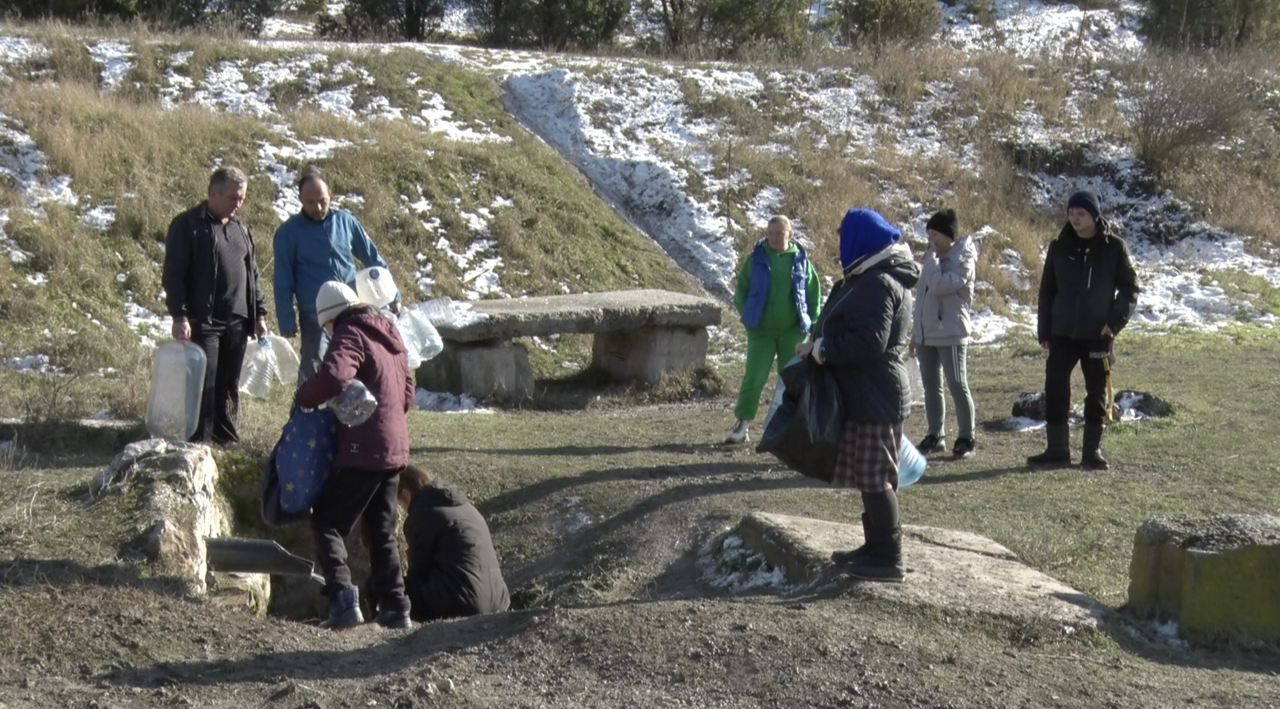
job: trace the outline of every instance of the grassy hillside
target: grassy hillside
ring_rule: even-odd
[[[557,154],[518,126],[502,109],[495,84],[488,77],[405,50],[370,53],[279,51],[190,39],[168,43],[139,37],[127,44],[137,60],[116,91],[107,91],[87,47],[94,42],[57,35],[36,35],[50,54],[9,70],[14,80],[0,86],[0,107],[8,127],[27,133],[46,158],[39,176],[69,175],[76,202],[25,209],[32,199],[11,183],[0,190],[0,208],[9,210],[4,232],[29,258],[20,263],[0,258],[0,359],[37,353],[49,355],[51,365],[80,378],[62,384],[75,402],[44,401],[31,378],[0,369],[0,414],[82,415],[105,408],[122,415],[137,414],[148,355],[126,319],[126,302],[163,315],[160,280],[161,245],[170,219],[202,198],[211,167],[236,163],[251,173],[251,183],[242,213],[254,231],[265,288],[271,293],[271,237],[282,213],[297,211],[282,200],[294,194],[291,184],[301,166],[317,163],[329,177],[337,204],[354,211],[375,239],[409,302],[445,295],[460,299],[477,283],[464,280],[483,258],[500,258],[500,292],[510,296],[650,287],[692,292],[698,289],[651,241],[621,220]],[[447,105],[453,125],[473,128],[487,139],[469,143],[403,120],[336,115],[318,108],[316,99],[339,84],[350,87],[355,107],[366,106],[376,92],[388,112],[400,109],[406,116]],[[165,74],[199,80],[227,68],[243,69],[241,93],[261,95],[259,114],[211,109],[191,103],[194,90]],[[115,220],[99,231],[80,218],[102,204],[114,208]],[[269,83],[270,71],[295,70],[299,78]],[[424,275],[431,280],[425,293],[417,284]]]

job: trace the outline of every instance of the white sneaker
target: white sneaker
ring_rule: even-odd
[[[735,427],[729,436],[725,440],[725,444],[740,444],[749,441],[748,426],[748,421],[739,419]]]

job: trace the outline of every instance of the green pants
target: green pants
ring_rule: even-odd
[[[758,411],[761,393],[772,369],[776,357],[779,370],[795,356],[795,347],[806,340],[806,334],[797,329],[780,332],[771,332],[756,330],[747,330],[747,351],[745,372],[739,391],[735,414],[737,419],[749,421],[754,419]]]

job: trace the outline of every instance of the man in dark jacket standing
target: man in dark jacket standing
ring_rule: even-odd
[[[352,582],[344,540],[359,519],[371,562],[371,586],[376,594],[377,622],[387,628],[407,628],[410,624],[396,534],[398,518],[396,504],[399,475],[409,461],[409,438],[406,415],[413,400],[414,383],[409,373],[405,347],[394,322],[378,313],[373,307],[362,304],[347,285],[332,281],[322,284],[315,300],[319,324],[331,333],[331,342],[318,372],[297,390],[297,404],[313,409],[338,395],[358,378],[375,397],[378,405],[368,421],[355,426],[339,425],[334,468],[311,512],[315,559],[326,582],[326,590],[330,600],[330,618],[322,627],[339,629],[363,623],[357,588]]]
[[[407,512],[404,529],[408,550],[408,569],[405,581],[407,594],[411,603],[411,619],[418,622],[504,611],[510,607],[509,594],[487,523],[460,488],[433,478],[429,473],[411,465],[400,476],[399,504]]]
[[[1070,464],[1068,416],[1070,407],[1070,376],[1078,361],[1086,384],[1085,419],[1082,466],[1102,470],[1109,466],[1100,449],[1107,407],[1113,404],[1106,400],[1106,373],[1114,339],[1127,324],[1135,309],[1139,290],[1136,272],[1125,241],[1117,235],[1112,225],[1100,215],[1100,201],[1093,192],[1079,191],[1068,198],[1068,221],[1048,248],[1039,292],[1037,333],[1041,347],[1048,350],[1045,380],[1045,404],[1048,442],[1045,452],[1028,457],[1028,465]]]
[[[835,552],[832,560],[845,565],[851,576],[866,580],[900,582],[904,577],[900,520],[897,497],[899,456],[904,421],[910,411],[906,365],[913,307],[912,290],[919,280],[920,270],[907,246],[900,242],[901,232],[872,209],[856,208],[847,211],[840,228],[840,255],[844,277],[830,293],[813,330],[815,341],[797,346],[795,352],[830,370],[838,387],[844,418],[832,483],[834,487],[858,489],[863,505],[864,545],[856,550]]]
[[[263,336],[267,333],[265,303],[260,289],[253,238],[246,224],[236,215],[245,198],[248,178],[242,170],[230,166],[214,170],[209,182],[207,200],[176,217],[171,223],[166,238],[162,280],[168,312],[173,319],[172,337],[179,340],[192,340],[204,350],[207,360],[199,423],[192,441],[225,445],[239,442],[235,424],[238,411],[239,377],[249,335]]]

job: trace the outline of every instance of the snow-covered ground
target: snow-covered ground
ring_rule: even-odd
[[[966,67],[955,78],[927,84],[914,106],[894,107],[872,78],[848,69],[761,71],[723,64],[686,65],[429,44],[363,45],[364,52],[406,48],[492,76],[506,91],[508,108],[519,121],[576,166],[625,218],[650,237],[713,294],[728,297],[738,259],[732,232],[759,231],[788,195],[739,166],[728,170],[716,148],[727,128],[686,105],[689,90],[705,101],[725,98],[761,106],[773,95],[786,94],[796,123],[777,126],[773,142],[751,149],[786,156],[797,134],[862,147],[850,161],[869,160],[879,149],[920,160],[951,156],[964,171],[981,169],[970,145],[952,145],[936,118],[978,69]],[[226,59],[194,75],[189,70],[190,52],[170,52],[159,89],[164,107],[198,104],[211,110],[252,115],[275,126],[276,136],[257,145],[258,168],[275,185],[274,209],[281,220],[299,209],[294,184],[300,165],[323,161],[351,143],[340,137],[298,138],[272,96],[283,83],[304,87],[304,104],[352,121],[398,120],[458,142],[500,142],[512,140],[494,127],[455,113],[439,93],[411,78],[417,96],[405,105],[394,104],[358,60],[333,57],[330,44],[289,39],[254,43],[277,52],[267,60]],[[1124,146],[1095,144],[1085,152],[1101,177],[1024,176],[1038,205],[1048,212],[1060,210],[1070,192],[1085,186],[1100,193],[1105,211],[1127,234],[1144,289],[1133,327],[1156,329],[1178,326],[1212,330],[1240,320],[1274,326],[1275,314],[1228,295],[1212,274],[1241,271],[1280,287],[1280,257],[1252,245],[1252,237],[1215,227],[1173,194],[1150,195],[1137,183],[1143,169]],[[1118,12],[1027,0],[996,0],[993,22],[981,26],[957,7],[947,6],[938,42],[963,52],[1008,51],[1024,56],[1119,56],[1143,51],[1135,30],[1138,4],[1124,0]],[[37,218],[50,200],[74,208],[82,222],[95,230],[109,231],[116,215],[114,203],[78,193],[70,176],[55,174],[25,125],[5,113],[0,101],[0,182]],[[503,287],[504,261],[487,225],[511,200],[498,196],[487,206],[460,212],[469,234],[466,244],[446,238],[432,204],[419,193],[401,195],[401,211],[437,236],[434,247],[462,271],[468,298],[512,297]],[[993,285],[980,283],[975,332],[978,343],[993,342],[1034,322],[1031,263],[1038,257],[1004,247],[994,261],[1016,290],[995,310],[988,305]],[[84,46],[99,67],[101,91],[121,89],[136,59],[128,42],[89,39]],[[1031,108],[1021,113],[1009,138],[1044,151],[1087,142],[1072,129],[1049,124]],[[19,68],[48,55],[48,48],[24,37],[0,36],[0,86]],[[43,287],[48,277],[25,266],[33,257],[4,232],[11,214],[0,208],[0,255],[12,261],[24,287]],[[125,294],[126,319],[147,345],[165,335],[167,322]],[[911,214],[901,228],[918,244],[929,209],[908,202],[900,185],[884,184],[885,203]],[[1081,95],[1102,90],[1124,93],[1107,72],[1092,68],[1076,82]],[[713,350],[718,361],[741,356],[743,345],[725,331],[716,333]],[[303,37],[311,30],[298,20],[275,20],[267,26],[268,36]],[[416,283],[425,296],[434,295],[432,265],[424,252],[415,266]],[[978,243],[1006,243],[994,226],[977,224],[972,234]],[[451,5],[450,32],[461,36],[470,31],[469,18]],[[359,212],[362,196],[338,194],[334,203]],[[800,241],[812,245],[803,214],[794,216]],[[972,125],[977,116],[949,116],[956,126]]]

